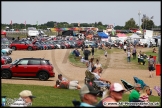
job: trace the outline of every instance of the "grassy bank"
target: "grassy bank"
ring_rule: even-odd
[[[79,95],[79,91],[77,90],[59,89],[57,89],[52,87],[46,86],[28,85],[10,84],[1,84],[1,91],[2,89],[1,95],[4,96],[8,96],[5,98],[10,99],[19,98],[19,92],[21,92],[23,90],[31,90],[34,96],[36,96],[36,98],[34,98],[33,105],[31,106],[36,107],[40,107],[38,106],[45,107],[60,106],[65,106],[69,107],[72,106],[73,108],[72,100],[74,100],[75,99],[80,101]],[[156,96],[149,96],[150,102],[159,102],[161,101],[160,97]],[[124,94],[123,99],[120,101],[128,101],[129,94]],[[100,100],[100,98],[97,99]]]

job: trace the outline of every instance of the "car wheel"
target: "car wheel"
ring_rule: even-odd
[[[28,47],[28,50],[31,51],[32,49],[32,47]]]
[[[48,76],[47,72],[40,72],[38,76],[39,80],[44,81],[48,80],[49,78],[49,74]]]
[[[8,70],[3,70],[2,73],[1,77],[4,79],[8,79],[12,78],[12,75],[10,71]]]
[[[12,47],[11,48],[11,49],[16,50],[16,47],[14,46]]]

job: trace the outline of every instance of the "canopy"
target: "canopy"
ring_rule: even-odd
[[[123,33],[118,33],[117,36],[120,37],[128,37]]]
[[[108,35],[103,32],[97,32],[98,36],[100,36],[102,38],[108,38]]]
[[[128,37],[132,38],[142,38],[140,36],[136,34],[132,34],[132,35]]]

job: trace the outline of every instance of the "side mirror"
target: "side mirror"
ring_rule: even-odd
[[[15,67],[18,67],[18,65],[17,63]]]

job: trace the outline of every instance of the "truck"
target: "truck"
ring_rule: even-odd
[[[28,30],[28,35],[27,35],[29,39],[30,37],[33,38],[39,36],[39,34],[38,30]]]

